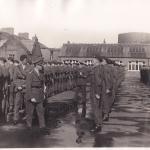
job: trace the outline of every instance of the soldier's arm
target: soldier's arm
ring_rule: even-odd
[[[25,77],[20,71],[18,67],[15,67],[14,76],[14,80],[23,79],[25,79]]]
[[[95,68],[94,73],[95,78],[96,82],[95,81],[95,86],[101,86],[101,82],[100,71],[102,71],[98,68]]]
[[[31,93],[32,88],[31,90],[32,78],[32,74],[30,72],[27,76],[26,81],[26,100],[31,100],[33,97]]]

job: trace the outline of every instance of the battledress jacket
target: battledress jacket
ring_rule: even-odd
[[[35,98],[38,104],[39,103],[44,101],[44,74],[40,73],[39,76],[36,71],[34,69],[27,75],[26,84],[26,100],[29,101],[33,98]]]

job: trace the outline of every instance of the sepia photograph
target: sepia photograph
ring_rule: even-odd
[[[150,7],[150,0],[0,0],[0,148],[118,148],[133,148],[150,147]]]

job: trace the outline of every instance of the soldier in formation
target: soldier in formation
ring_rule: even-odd
[[[19,112],[23,109],[26,115],[26,120],[28,128],[32,127],[33,110],[36,109],[38,115],[39,123],[40,128],[45,128],[44,108],[43,107],[44,99],[64,91],[71,90],[75,90],[75,99],[78,105],[82,105],[82,112],[81,117],[86,118],[87,90],[90,86],[90,102],[94,119],[96,125],[90,132],[97,132],[102,130],[103,121],[108,121],[112,106],[115,100],[116,92],[120,84],[124,77],[124,68],[105,58],[100,57],[95,59],[98,61],[93,66],[89,66],[84,63],[80,62],[73,63],[65,63],[53,61],[49,62],[41,63],[42,61],[32,60],[32,65],[27,64],[27,56],[23,54],[20,58],[20,63],[17,61],[12,59],[8,59],[8,63],[4,58],[0,58],[0,83],[1,81],[0,90],[1,94],[0,95],[1,116],[6,113],[10,113],[13,114],[13,121],[15,126],[19,121],[20,117]],[[41,71],[42,65],[43,65],[44,70],[42,75]],[[46,87],[44,94],[44,86]],[[35,91],[33,93],[30,91]]]
[[[14,124],[17,124],[19,120],[19,110],[24,108],[25,104],[25,100],[26,84],[26,79],[27,75],[31,69],[31,68],[27,63],[27,57],[26,55],[22,55],[20,56],[20,60],[21,64],[16,67],[15,68],[13,78],[14,88],[15,86],[14,90],[15,94],[14,109],[14,116],[13,121],[14,119]]]
[[[80,90],[76,90],[76,94],[79,95],[79,91],[80,91],[81,97],[82,98],[81,102],[85,100],[87,104],[87,90],[86,90],[89,86],[90,84],[90,105],[91,103],[93,117],[95,124],[94,128],[91,129],[91,132],[94,133],[101,131],[103,124],[104,121],[108,121],[109,120],[109,116],[111,112],[111,109],[115,101],[115,96],[118,88],[121,82],[123,81],[124,77],[124,67],[118,65],[112,61],[106,58],[101,57],[97,57],[94,66],[88,66],[84,78],[82,78],[82,83],[80,80],[80,84],[75,87]],[[86,111],[86,106],[85,108],[83,104],[81,118],[86,116],[86,112],[84,109],[84,107]],[[80,74],[84,74],[84,67],[82,67],[82,70],[78,69],[78,73]],[[82,91],[80,85],[84,86],[84,91]]]
[[[150,85],[150,67],[149,66],[145,66],[141,68],[140,71],[140,78],[141,82],[146,83],[144,84]]]
[[[114,63],[110,62],[107,61],[109,60],[102,58],[97,58],[97,60],[98,60],[96,64],[93,68],[92,71],[91,80],[91,84],[90,97],[91,101],[92,111],[94,115],[95,124],[96,124],[95,128],[92,129],[91,132],[96,132],[101,131],[103,123],[103,121],[108,121],[109,119],[109,114],[111,113],[111,109],[115,99],[116,92],[118,88],[124,77],[124,68]]]

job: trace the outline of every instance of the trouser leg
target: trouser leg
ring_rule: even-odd
[[[28,101],[26,103],[26,122],[28,127],[31,127],[32,125],[33,114],[35,106],[36,105]]]
[[[105,114],[109,114],[110,110],[110,98],[107,94],[104,98],[103,103],[103,113]]]
[[[9,92],[9,104],[11,111],[14,106],[14,87],[11,83],[9,90],[10,94]]]
[[[82,115],[80,116],[85,117],[86,115],[86,86],[82,86]]]
[[[103,121],[102,116],[102,105],[99,105],[99,101],[98,103],[96,98],[93,100],[95,101],[94,104],[94,113],[95,119],[95,123],[99,125],[102,125],[103,122],[102,119]]]
[[[3,117],[2,105],[2,103],[4,96],[3,95],[2,88],[0,91],[0,120],[3,120],[4,115]]]
[[[22,97],[21,92],[17,92],[16,94],[14,108],[14,121],[18,121],[19,119],[19,109],[21,105],[21,103],[22,99],[21,101]]]
[[[102,100],[100,101],[97,99],[96,99],[94,91],[91,89],[90,97],[92,109],[92,112],[94,116],[94,120],[96,125],[102,125],[103,121],[102,116]]]
[[[40,128],[44,128],[45,127],[45,123],[44,112],[43,102],[40,103],[36,105],[36,109],[38,117],[39,123]]]

